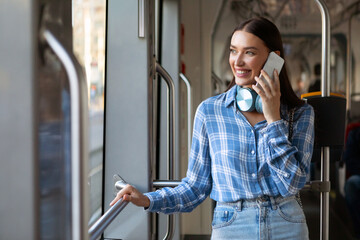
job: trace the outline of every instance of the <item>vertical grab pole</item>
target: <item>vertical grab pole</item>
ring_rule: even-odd
[[[88,194],[86,187],[87,176],[86,175],[87,154],[88,154],[86,141],[87,137],[86,135],[88,111],[87,106],[87,96],[86,83],[83,75],[78,73],[77,65],[67,51],[49,30],[43,30],[40,37],[45,40],[54,52],[59,58],[63,65],[68,77],[70,89],[71,111],[71,190],[72,199],[71,201],[72,215],[71,219],[72,229],[72,240],[89,239],[89,236],[87,231],[88,227],[87,205],[86,198]]]
[[[192,116],[191,118],[192,107],[191,109],[192,103],[192,98],[191,85],[190,83],[183,73],[180,73],[180,75],[181,79],[185,82],[187,89],[187,115],[188,133],[188,156],[190,156],[191,148],[191,131],[192,129],[191,122]]]
[[[329,12],[324,0],[315,0],[320,10],[322,18],[322,68],[321,85],[321,89],[322,97],[326,97],[330,96],[330,66],[329,62],[330,58],[330,17]],[[329,240],[329,192],[320,192],[320,240]],[[330,155],[330,147],[321,147],[321,182],[329,182]]]
[[[156,62],[156,72],[159,73],[166,83],[169,91],[168,106],[169,112],[168,125],[169,123],[168,156],[168,180],[174,180],[175,153],[174,149],[175,145],[175,126],[174,128],[175,122],[175,87],[171,77],[167,72],[160,64]],[[166,237],[165,235],[164,240],[172,239],[174,232],[174,215],[168,215],[168,220]]]
[[[347,119],[348,121],[350,116],[351,102],[351,95],[352,89],[351,85],[352,79],[352,56],[351,51],[352,47],[352,43],[351,39],[352,35],[351,31],[352,23],[352,18],[358,13],[354,13],[350,16],[348,24],[348,30],[347,49],[347,70],[346,89],[346,107]]]
[[[325,0],[315,0],[321,12],[322,20],[322,60],[321,83],[321,87],[322,97],[330,96],[330,63],[329,65],[330,59],[330,17],[328,9],[324,1]]]

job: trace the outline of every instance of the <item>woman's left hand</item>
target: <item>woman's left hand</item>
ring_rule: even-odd
[[[281,119],[280,114],[280,98],[281,94],[280,89],[280,84],[278,72],[274,69],[274,79],[271,79],[267,73],[263,70],[261,70],[261,75],[267,80],[265,81],[259,77],[255,77],[255,79],[261,87],[254,85],[253,84],[253,88],[262,99],[262,104],[264,116],[268,123],[269,124],[273,122],[277,121]]]

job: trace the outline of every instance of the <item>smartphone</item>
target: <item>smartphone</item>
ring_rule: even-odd
[[[279,75],[284,63],[284,59],[282,58],[274,52],[270,52],[266,61],[264,65],[263,70],[269,75],[272,80],[274,77],[273,73],[275,69],[276,69]],[[265,82],[266,84],[267,82],[267,80],[260,74],[259,78],[263,79]],[[260,84],[256,83],[256,87],[257,86],[261,88]]]

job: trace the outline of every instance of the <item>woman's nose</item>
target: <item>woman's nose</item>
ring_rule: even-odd
[[[235,61],[235,65],[238,66],[240,66],[244,64],[244,61],[241,54],[239,54],[236,59]]]

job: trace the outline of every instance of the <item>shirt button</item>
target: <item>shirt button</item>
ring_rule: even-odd
[[[256,174],[254,173],[252,173],[252,177],[255,178],[256,176]]]
[[[255,153],[254,149],[253,151],[252,149],[251,154],[254,155]]]

